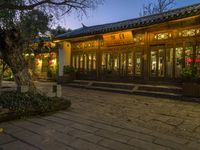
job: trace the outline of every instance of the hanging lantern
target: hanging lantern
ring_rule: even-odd
[[[52,64],[52,60],[50,60],[49,63],[50,66]]]
[[[192,58],[186,58],[186,62],[191,63],[193,62]]]

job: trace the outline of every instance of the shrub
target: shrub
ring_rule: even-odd
[[[34,93],[26,92],[28,93],[10,92],[5,92],[0,95],[0,105],[1,105],[5,108],[7,108],[11,110],[13,112],[19,117],[34,115],[38,115],[50,112],[54,112],[60,110],[67,109],[69,106],[70,108],[71,102],[68,100],[67,100],[60,98],[53,98],[47,97],[38,93],[32,94]]]
[[[67,74],[76,72],[75,68],[71,66],[64,66],[63,71],[64,69],[64,74]]]
[[[182,77],[185,82],[199,82],[200,78],[200,74],[198,72],[196,67],[192,68],[184,68],[182,71]]]

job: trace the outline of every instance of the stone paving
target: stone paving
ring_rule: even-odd
[[[46,150],[126,150],[144,149],[151,150],[200,150],[200,104],[196,103],[176,101],[172,100],[148,97],[114,93],[67,87],[63,87],[63,96],[73,101],[70,109],[47,116],[40,116],[23,120],[18,120],[9,122],[1,123],[0,126],[4,128],[4,132],[0,134],[0,150],[35,150],[39,149]]]

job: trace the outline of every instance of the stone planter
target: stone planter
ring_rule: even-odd
[[[60,77],[59,81],[60,79],[60,83],[69,83],[76,79],[76,74],[74,73],[67,73],[69,74],[65,74],[61,77]]]
[[[200,84],[194,83],[184,83],[183,86],[183,95],[185,96],[196,97],[200,97]]]

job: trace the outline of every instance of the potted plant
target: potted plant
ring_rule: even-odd
[[[72,82],[74,79],[75,81],[76,75],[77,70],[73,67],[71,66],[64,66],[63,71],[64,75],[63,76],[63,81],[61,82]]]
[[[199,83],[200,79],[200,75],[197,70],[197,67],[195,66],[191,68],[184,68],[182,72],[183,86],[183,95],[186,96],[196,97],[200,97],[200,83],[199,85],[200,81]]]

